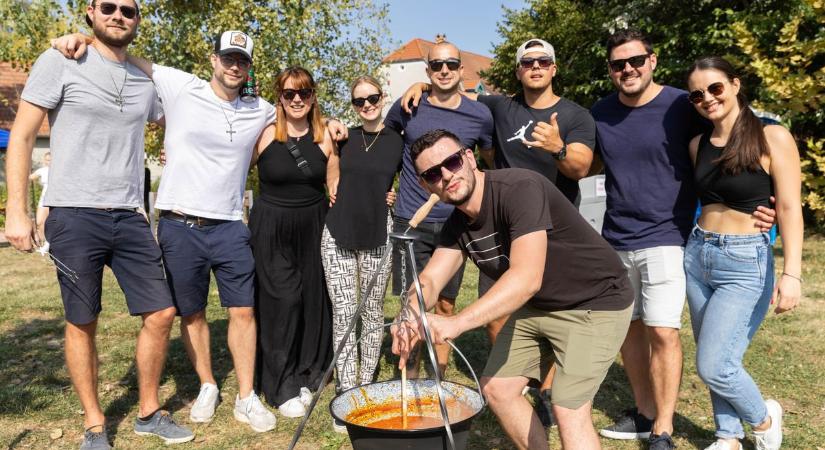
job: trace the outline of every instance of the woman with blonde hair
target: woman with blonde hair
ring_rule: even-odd
[[[338,346],[354,316],[358,299],[362,294],[366,297],[361,316],[363,333],[359,353],[354,347],[356,338],[354,329],[347,338],[347,345],[336,363],[339,392],[371,382],[379,360],[383,320],[383,303],[391,261],[388,257],[382,266],[381,261],[387,251],[392,223],[386,197],[400,168],[404,145],[402,137],[394,130],[384,127],[382,114],[384,96],[379,82],[370,76],[360,76],[351,85],[351,102],[362,125],[348,130],[348,139],[339,145],[340,177],[333,207],[327,216],[321,242],[326,281],[332,301],[334,347]],[[344,424],[333,421],[334,431],[345,432]],[[372,277],[377,277],[371,292],[365,292]],[[360,361],[360,368],[356,368],[356,360]]]
[[[308,388],[318,385],[332,356],[331,321],[330,304],[325,284],[320,251],[321,236],[328,205],[325,187],[334,193],[337,182],[337,157],[334,151],[334,145],[321,121],[315,81],[306,68],[290,67],[279,74],[275,82],[277,120],[262,132],[256,150],[260,187],[260,194],[250,214],[251,243],[256,265],[256,314],[258,321],[259,350],[256,367],[258,390],[264,394],[267,402],[274,406],[286,417],[302,417],[312,396]]]
[[[716,440],[707,450],[740,450],[742,446],[739,440],[744,437],[743,420],[751,426],[757,450],[775,450],[780,448],[782,440],[782,408],[776,400],[764,399],[759,388],[743,366],[742,358],[772,303],[777,314],[794,309],[798,305],[801,293],[801,257],[803,237],[803,224],[801,208],[801,175],[799,154],[794,140],[788,130],[778,125],[763,125],[750,109],[739,79],[730,63],[718,56],[698,59],[688,72],[689,99],[699,113],[713,124],[713,130],[692,139],[689,148],[695,166],[694,177],[702,208],[698,223],[690,235],[685,252],[685,268],[687,279],[687,296],[696,346],[696,365],[699,376],[709,388],[716,428]],[[776,196],[776,211],[784,256],[784,265],[779,278],[775,280],[773,256],[769,234],[760,232],[751,215],[758,205],[769,207],[772,194]]]

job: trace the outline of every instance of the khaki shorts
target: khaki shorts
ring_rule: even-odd
[[[487,377],[508,377],[523,376],[541,381],[554,360],[558,369],[553,380],[550,403],[569,409],[576,409],[593,399],[615,358],[625,338],[633,310],[632,306],[620,311],[605,311],[575,310],[552,312],[544,311],[525,305],[512,314],[498,335],[483,373]]]

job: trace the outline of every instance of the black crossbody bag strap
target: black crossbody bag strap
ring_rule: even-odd
[[[312,172],[309,165],[308,161],[304,157],[301,152],[298,146],[293,142],[288,140],[286,143],[287,148],[290,153],[295,160],[298,168],[308,177],[312,177]]]

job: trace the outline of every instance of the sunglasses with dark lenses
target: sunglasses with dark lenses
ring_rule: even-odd
[[[222,65],[226,68],[230,68],[234,65],[237,65],[239,69],[243,70],[247,70],[251,65],[251,61],[246,58],[235,58],[229,55],[222,55],[219,57]]]
[[[459,170],[463,167],[463,153],[465,149],[462,149],[457,152],[447,157],[440,163],[420,173],[420,177],[426,182],[430,184],[436,184],[442,180],[442,173],[441,169],[442,167],[453,173]]]
[[[519,62],[521,67],[525,69],[530,69],[534,67],[535,62],[538,62],[540,68],[545,69],[549,68],[553,63],[553,59],[544,55],[543,57],[533,58],[522,58]]]
[[[619,59],[608,61],[610,69],[614,72],[619,72],[624,70],[626,64],[630,64],[631,68],[637,68],[642,67],[649,56],[649,54],[645,54],[641,55],[638,55],[623,59]]]
[[[697,89],[698,90],[691,91],[688,96],[689,101],[695,104],[701,104],[704,100],[705,94],[705,90]],[[723,82],[716,82],[709,85],[706,90],[709,93],[714,96],[719,96],[724,92],[725,88]]]
[[[288,101],[292,101],[297,94],[301,100],[305,101],[311,98],[314,93],[314,89],[310,88],[304,88],[300,89],[284,89],[281,94],[282,98]]]
[[[120,12],[122,16],[128,19],[134,19],[137,14],[137,9],[133,7],[121,5],[120,6],[113,3],[104,2],[99,4],[99,8],[101,12],[105,15],[112,15],[119,8]]]
[[[442,69],[444,64],[446,64],[448,69],[452,71],[458,70],[461,65],[460,59],[454,58],[450,58],[443,60],[439,59],[433,60],[429,60],[428,64],[432,72],[438,72]]]
[[[360,108],[364,106],[368,101],[371,105],[375,105],[381,100],[381,94],[373,94],[365,97],[352,98],[351,103],[356,107]]]

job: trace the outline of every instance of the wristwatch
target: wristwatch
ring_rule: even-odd
[[[554,158],[559,161],[561,161],[565,159],[567,154],[567,148],[566,144],[563,144],[562,148],[556,153],[552,153],[553,158]]]

